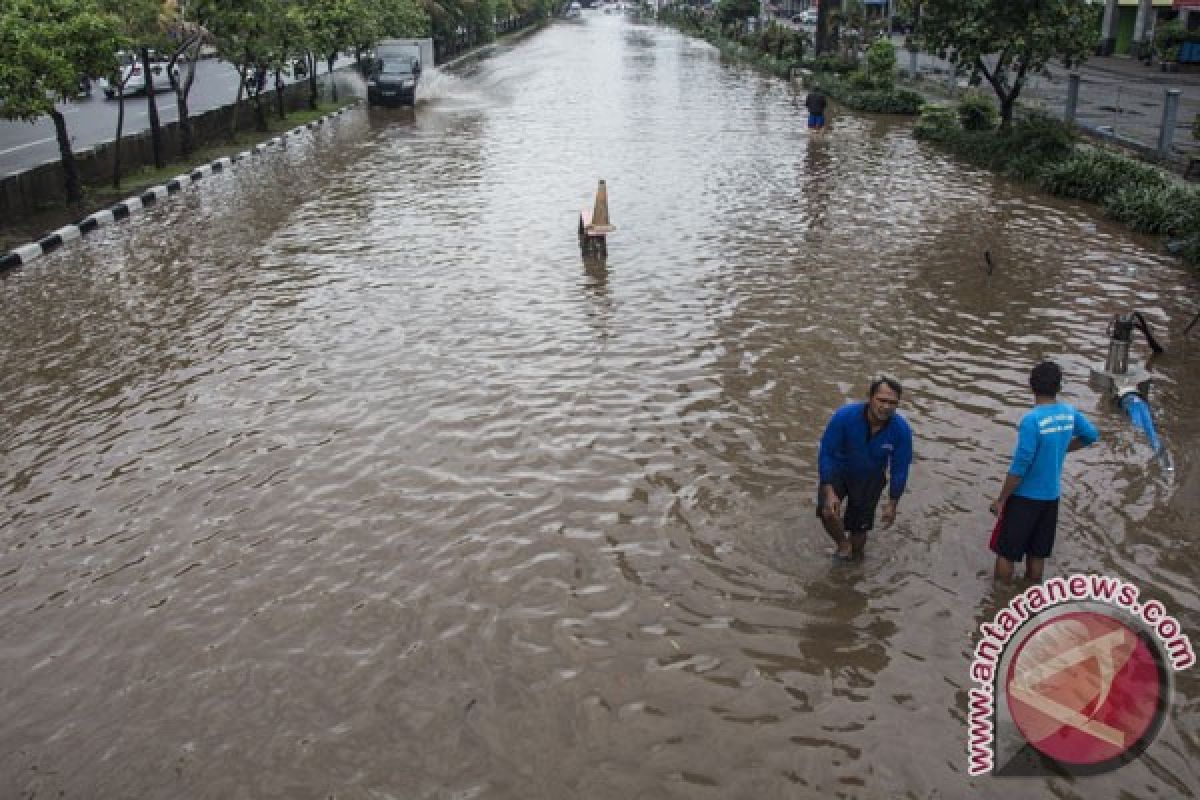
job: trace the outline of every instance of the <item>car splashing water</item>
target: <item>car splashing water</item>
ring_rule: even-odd
[[[1007,466],[1031,363],[1054,357],[1068,374],[1065,394],[1102,428],[1101,444],[1069,457],[1058,543],[1047,572],[1113,571],[1164,602],[1190,632],[1200,629],[1196,563],[1198,359],[1177,331],[1194,313],[1197,281],[1173,259],[1103,218],[1099,209],[1055,200],[960,164],[913,141],[908,123],[835,111],[826,135],[807,135],[802,95],[669,30],[585,10],[582,23],[556,24],[424,84],[416,111],[357,110],[194,187],[170,202],[8,275],[0,283],[0,396],[4,399],[0,606],[5,724],[0,735],[0,795],[88,797],[856,797],[1062,797],[1062,779],[1007,782],[965,776],[967,666],[980,622],[994,614],[987,506]],[[894,529],[873,533],[862,566],[833,567],[814,509],[816,443],[828,415],[882,369],[900,377],[918,456]],[[1119,410],[1085,384],[1089,367],[1104,363],[1107,320],[1134,307],[1146,314],[1168,351],[1153,367],[1155,420],[1177,469],[1165,474]],[[1175,710],[1147,755],[1104,778],[1115,794],[1181,796],[1197,792],[1196,677],[1179,674]],[[575,225],[603,177],[613,223],[606,262],[580,260]]]

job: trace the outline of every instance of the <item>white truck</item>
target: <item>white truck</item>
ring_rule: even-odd
[[[367,73],[367,85],[368,105],[414,105],[416,91],[423,69],[432,67],[434,62],[433,40],[429,38],[385,39],[376,44]]]

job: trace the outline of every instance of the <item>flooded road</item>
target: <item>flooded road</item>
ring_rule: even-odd
[[[907,125],[839,113],[823,139],[806,136],[802,96],[672,32],[593,13],[581,24],[558,24],[432,81],[416,111],[359,110],[150,211],[0,279],[3,525],[0,529],[0,796],[88,798],[692,798],[1093,797],[1182,797],[1200,790],[1197,673],[1176,675],[1174,712],[1144,757],[1103,778],[969,779],[965,767],[968,666],[980,623],[995,614],[987,507],[1007,467],[1031,363],[1051,356],[1067,370],[1066,395],[1099,425],[1102,442],[1068,459],[1059,538],[1047,575],[1096,570],[1136,582],[1198,636],[1200,340],[1181,338],[1200,286],[1177,262],[1087,207],[1056,200],[955,163],[913,142]],[[813,510],[817,441],[828,415],[882,369],[901,377],[918,455],[895,529],[873,533],[865,564],[834,567]],[[1110,317],[1140,309],[1163,342],[1152,405],[1177,469],[1166,473],[1118,412],[1085,384],[1089,367],[1104,363]],[[598,177],[607,180],[614,224],[606,265],[583,265],[574,236],[578,208],[590,203]]]

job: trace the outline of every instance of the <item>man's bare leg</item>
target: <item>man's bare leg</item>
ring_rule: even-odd
[[[1027,564],[1025,578],[1028,583],[1032,584],[1041,582],[1042,580],[1045,559],[1027,556]]]
[[[830,509],[824,508],[821,517],[824,528],[837,547],[837,553],[840,557],[847,558],[852,555],[852,539],[846,535],[841,518]]]
[[[1013,562],[1001,556],[997,556],[994,569],[994,577],[997,582],[1011,583],[1013,578],[1014,566]]]
[[[850,535],[852,559],[857,560],[862,560],[864,556],[864,550],[867,537],[867,533],[856,533]]]

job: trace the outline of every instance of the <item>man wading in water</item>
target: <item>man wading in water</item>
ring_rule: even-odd
[[[817,512],[828,534],[837,546],[836,558],[848,560],[862,558],[868,530],[873,527],[876,507],[884,487],[890,483],[889,495],[882,512],[882,526],[887,529],[894,522],[898,500],[905,489],[912,457],[911,429],[904,418],[896,412],[903,391],[901,384],[892,377],[882,376],[870,382],[867,401],[846,405],[833,414],[821,438],[818,459],[820,484],[818,489]]]
[[[994,576],[998,581],[1012,582],[1015,563],[1027,558],[1025,577],[1032,584],[1042,580],[1045,559],[1050,556],[1055,542],[1061,478],[1066,455],[1096,442],[1100,436],[1094,425],[1074,407],[1057,399],[1062,386],[1062,371],[1054,362],[1041,362],[1030,373],[1029,386],[1034,396],[1034,407],[1020,421],[1014,454],[997,499],[989,507],[998,517],[990,545],[996,556]]]

